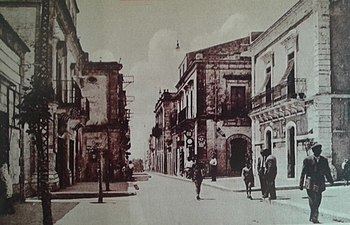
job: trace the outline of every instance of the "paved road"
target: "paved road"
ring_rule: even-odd
[[[204,186],[201,195],[203,199],[199,201],[195,199],[194,183],[187,182],[156,175],[152,175],[150,181],[138,182],[140,189],[135,196],[105,199],[105,203],[101,204],[92,203],[93,200],[87,200],[83,201],[60,221],[55,225],[68,225],[72,224],[77,225],[81,224],[88,225],[173,225],[236,225],[240,224],[244,225],[253,224],[309,224],[307,214],[286,206],[274,205],[269,204],[268,201],[263,202],[259,199],[253,200],[247,200],[244,193],[238,193],[222,191],[211,187]],[[337,223],[321,217],[320,220],[323,224]]]

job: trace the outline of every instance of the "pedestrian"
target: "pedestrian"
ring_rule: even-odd
[[[342,167],[342,171],[343,175],[344,185],[348,185],[349,184],[350,176],[350,161],[348,159],[344,159],[344,160],[341,166]]]
[[[13,193],[13,186],[12,180],[9,174],[8,167],[7,163],[5,162],[6,163],[3,162],[0,169],[0,214],[12,214],[16,211],[14,209],[12,197]]]
[[[322,145],[315,143],[311,148],[313,152],[313,155],[309,156],[304,159],[303,164],[299,186],[300,190],[303,190],[304,184],[305,179],[305,186],[307,193],[309,201],[310,211],[310,215],[309,220],[314,223],[319,223],[318,217],[319,213],[319,208],[322,198],[322,192],[326,190],[325,180],[325,176],[332,186],[334,182],[330,172],[330,168],[328,162],[328,161],[325,157],[321,156],[322,149]]]
[[[134,163],[133,165],[132,161],[129,161],[128,170],[128,180],[132,180],[132,178],[134,167]]]
[[[210,170],[212,181],[216,181],[217,171],[217,160],[215,155],[213,155],[209,163],[210,165]]]
[[[193,176],[192,180],[194,181],[196,189],[196,199],[199,200],[200,200],[200,196],[201,186],[203,179],[205,175],[204,164],[201,162],[197,161],[194,165],[193,170]]]
[[[260,185],[262,196],[263,197],[265,193],[265,187],[266,185],[265,179],[266,163],[265,165],[266,156],[264,155],[267,155],[268,151],[267,149],[263,149],[260,151],[260,155],[258,159],[257,168],[260,184]]]
[[[276,158],[274,155],[270,154],[271,155],[268,155],[265,161],[266,167],[264,178],[265,180],[265,193],[263,197],[266,198],[268,197],[270,201],[271,200],[275,200],[276,198],[276,193],[275,180],[277,173],[277,163]],[[271,152],[268,150],[264,152]]]
[[[247,197],[248,198],[252,200],[251,192],[251,188],[254,187],[254,178],[253,171],[251,165],[251,163],[247,162],[245,166],[242,170],[242,176],[246,187],[246,191]]]
[[[193,168],[194,162],[192,158],[188,157],[187,160],[187,162],[185,164],[185,177],[189,179],[192,179],[193,173]]]

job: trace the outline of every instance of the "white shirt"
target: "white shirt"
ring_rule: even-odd
[[[216,166],[217,165],[217,161],[216,158],[212,158],[209,163],[211,165]]]

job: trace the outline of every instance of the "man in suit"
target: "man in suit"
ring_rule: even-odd
[[[270,154],[271,155],[267,156],[265,164],[266,164],[265,181],[265,192],[263,197],[265,198],[269,197],[270,200],[274,200],[276,199],[276,195],[275,180],[277,173],[277,164],[276,157]]]
[[[304,184],[304,178],[305,180],[305,187],[307,191],[309,202],[310,209],[311,211],[309,220],[314,223],[319,223],[318,218],[319,211],[318,211],[322,198],[322,192],[326,189],[325,182],[325,176],[329,182],[333,185],[333,179],[330,172],[330,168],[328,164],[328,160],[325,157],[321,156],[322,149],[322,145],[318,144],[314,144],[311,148],[313,152],[313,155],[309,156],[304,159],[303,164],[299,186],[300,190],[303,190]]]
[[[258,159],[257,167],[258,177],[259,175],[260,184],[262,195],[263,197],[265,193],[266,180],[265,182],[265,175],[266,167],[265,162],[267,155],[267,149],[262,149],[260,152],[261,155],[260,156]]]

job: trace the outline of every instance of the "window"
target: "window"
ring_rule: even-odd
[[[271,67],[267,67],[269,68],[266,68],[266,79],[265,83],[264,87],[265,85],[266,97],[266,104],[270,104],[272,99],[271,84]]]
[[[235,116],[243,116],[246,112],[246,104],[245,87],[240,87],[242,86],[236,87],[238,86],[232,86],[231,89],[231,114],[233,114]]]
[[[295,89],[295,76],[294,61],[294,52],[293,52],[289,54],[288,55],[288,64],[285,75],[287,75],[288,94],[288,97],[296,98]]]

